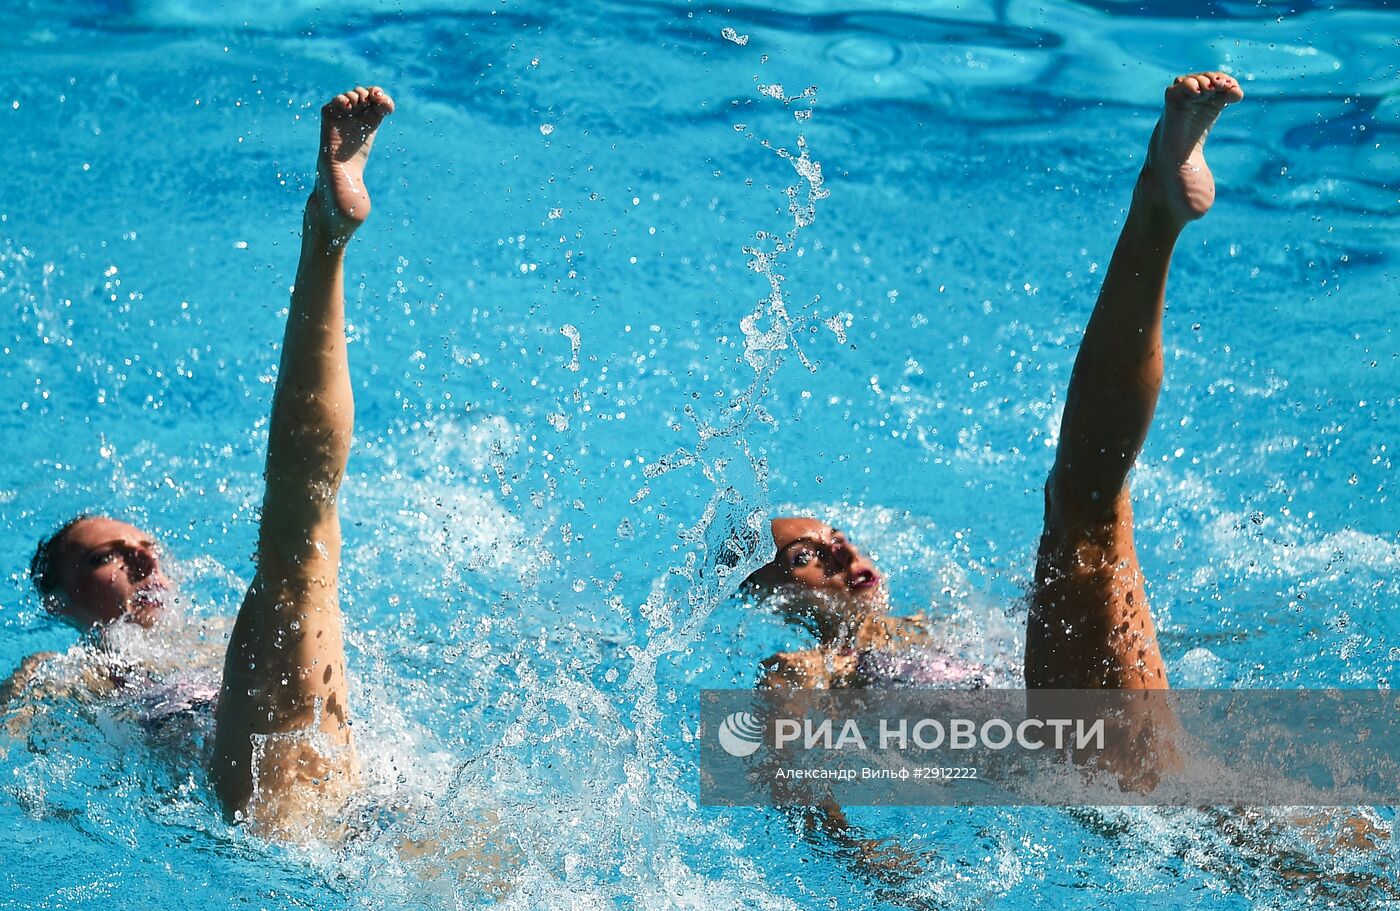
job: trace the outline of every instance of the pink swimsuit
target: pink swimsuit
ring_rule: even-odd
[[[897,649],[863,649],[857,653],[856,672],[864,684],[872,687],[982,689],[987,686],[982,665],[969,663],[931,646],[914,646]]]

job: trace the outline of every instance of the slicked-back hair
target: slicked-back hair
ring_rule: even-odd
[[[48,596],[58,588],[59,581],[54,570],[54,558],[63,545],[68,534],[77,524],[93,516],[85,513],[73,517],[48,536],[40,540],[30,561],[29,573],[32,584],[42,596]]]

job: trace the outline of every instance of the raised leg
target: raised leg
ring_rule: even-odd
[[[1128,214],[1077,357],[1067,396],[1056,459],[1046,487],[1046,514],[1027,629],[1025,672],[1028,687],[1074,689],[1096,688],[1165,689],[1167,682],[1135,548],[1128,475],[1148,433],[1162,379],[1162,320],[1168,271],[1175,242],[1187,223],[1205,214],[1214,200],[1214,183],[1202,153],[1207,132],[1225,106],[1242,99],[1244,93],[1230,76],[1214,72],[1179,77],[1166,91],[1163,115],[1152,137]]]
[[[336,499],[352,443],[353,404],[344,333],[343,268],[345,244],[369,213],[370,202],[361,179],[377,126],[393,109],[393,101],[380,89],[359,88],[336,97],[323,108],[317,184],[306,206],[301,253],[285,336],[271,419],[263,505],[254,578],[237,618],[225,660],[223,685],[217,709],[211,780],[229,818],[249,820],[268,832],[294,834],[318,823],[318,810],[333,806],[354,784],[357,766],[347,712],[345,660],[337,586],[341,541]]]

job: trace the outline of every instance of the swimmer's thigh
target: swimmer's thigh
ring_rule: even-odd
[[[1141,689],[1166,688],[1167,682],[1134,542],[1132,505],[1126,485],[1114,502],[1105,508],[1076,510],[1058,506],[1047,487],[1045,524],[1040,543],[1027,627],[1025,673],[1028,688],[1088,689],[1108,688]]]
[[[223,685],[217,710],[211,778],[227,813],[274,825],[310,813],[314,807],[337,803],[352,787],[357,768],[348,718],[343,633],[337,586],[341,541],[334,508],[307,533],[282,535],[264,519],[256,573],[238,614],[226,656]]]

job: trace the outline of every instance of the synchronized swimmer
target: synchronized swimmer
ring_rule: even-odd
[[[1129,474],[1148,433],[1163,378],[1162,323],[1169,266],[1175,244],[1185,226],[1206,214],[1215,199],[1214,181],[1203,155],[1205,137],[1224,107],[1244,98],[1238,83],[1225,73],[1205,72],[1178,77],[1165,91],[1164,110],[1151,138],[1130,207],[1074,365],[1062,419],[1058,449],[1045,488],[1045,512],[1027,626],[1024,673],[1026,687],[1072,689],[1160,689],[1168,686],[1135,546]],[[813,517],[772,519],[773,557],[746,580],[745,587],[758,594],[776,593],[789,619],[812,630],[819,642],[812,650],[778,654],[764,662],[762,683],[769,687],[914,686],[980,686],[981,670],[945,653],[918,617],[892,616],[880,572],[843,533]]]
[[[1055,459],[1045,486],[1045,512],[1026,628],[1024,679],[1028,689],[1165,689],[1168,685],[1135,546],[1129,474],[1149,431],[1163,377],[1162,328],[1168,272],[1174,246],[1185,226],[1207,213],[1215,198],[1214,181],[1202,153],[1206,136],[1224,107],[1244,98],[1236,80],[1218,71],[1179,76],[1165,91],[1164,108],[1150,141],[1127,215],[1074,364]],[[882,574],[844,533],[811,516],[772,519],[773,557],[745,580],[744,589],[777,604],[789,621],[807,628],[818,640],[812,649],[776,654],[762,663],[760,685],[768,688],[899,687],[982,687],[985,670],[958,657],[928,628],[923,617],[892,615]],[[878,839],[862,838],[838,805],[830,802],[812,808],[803,820],[807,829],[819,831],[862,869],[881,877],[907,863],[901,852]],[[1149,778],[1175,763],[1175,754],[1166,742],[1155,756],[1161,767],[1121,768],[1125,776]],[[1170,728],[1170,719],[1140,718],[1145,737]]]
[[[182,700],[214,712],[210,781],[227,817],[276,835],[321,829],[357,785],[358,768],[348,715],[350,703],[338,592],[341,536],[336,502],[351,446],[353,407],[344,328],[343,268],[346,246],[371,211],[362,176],[377,130],[395,103],[377,86],[339,94],[323,107],[316,185],[306,204],[301,251],[273,404],[255,574],[233,626],[217,696]],[[1170,88],[1071,378],[1056,458],[1046,486],[1045,515],[1026,636],[1025,680],[1028,687],[1154,689],[1168,686],[1135,550],[1128,475],[1147,434],[1161,383],[1164,294],[1173,247],[1183,228],[1211,208],[1215,188],[1201,148],[1222,108],[1243,98],[1238,82],[1221,72],[1180,76]],[[982,669],[955,660],[919,619],[891,615],[881,574],[844,534],[814,518],[777,518],[771,525],[775,553],[745,584],[751,591],[784,593],[785,612],[817,635],[816,648],[774,656],[763,664],[762,684],[770,687],[979,686]],[[47,610],[83,631],[129,623],[150,627],[160,616],[171,588],[156,540],[132,525],[98,514],[73,519],[40,544],[30,570]],[[31,658],[7,687],[7,697],[18,695],[42,662]]]
[[[273,402],[254,576],[234,623],[217,698],[201,700],[177,693],[168,701],[214,712],[214,734],[209,776],[227,819],[246,821],[265,833],[295,837],[331,828],[336,811],[357,785],[358,765],[348,714],[350,701],[338,590],[341,542],[337,500],[351,446],[353,407],[344,325],[343,269],[346,246],[370,213],[371,202],[362,177],[380,122],[394,110],[394,101],[379,87],[359,87],[336,96],[322,108],[316,185],[305,206],[300,258],[284,336],[282,358]],[[171,587],[156,540],[141,530],[117,519],[97,515],[76,517],[39,545],[30,573],[48,611],[82,630],[131,622],[148,628],[159,619]],[[35,674],[39,665],[29,660],[20,673]],[[11,680],[10,693],[22,689],[24,680]]]

